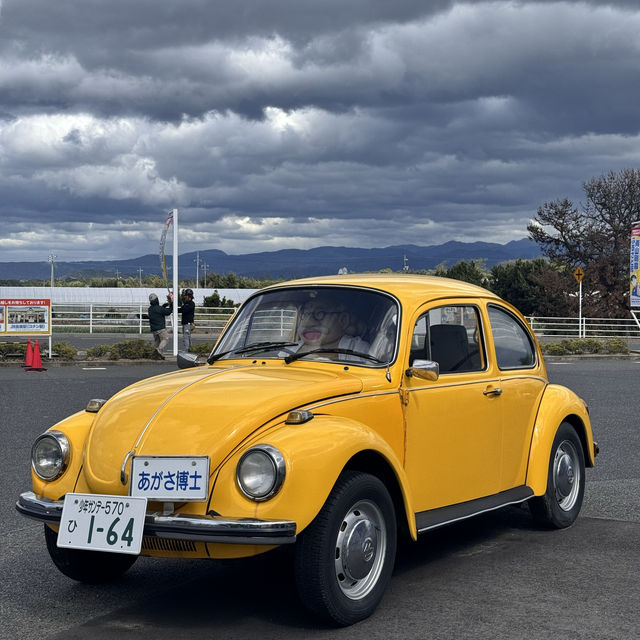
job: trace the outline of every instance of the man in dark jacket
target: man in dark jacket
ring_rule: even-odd
[[[177,309],[181,314],[181,320],[184,350],[188,352],[191,345],[191,333],[194,323],[195,304],[193,300],[193,291],[188,288],[183,293],[183,304]]]
[[[172,304],[166,303],[161,306],[156,293],[151,293],[149,296],[150,305],[148,309],[148,315],[150,327],[154,340],[156,351],[155,359],[165,359],[162,352],[169,339],[169,335],[166,326],[165,317],[172,313]]]

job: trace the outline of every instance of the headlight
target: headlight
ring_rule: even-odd
[[[241,491],[249,498],[255,501],[264,501],[274,496],[280,488],[285,478],[286,468],[284,458],[278,449],[270,445],[264,444],[253,447],[243,454],[236,469],[236,478]]]
[[[68,440],[64,434],[58,431],[48,431],[37,438],[32,447],[31,458],[32,456],[32,467],[37,476],[46,481],[52,481],[61,475],[67,467],[70,452],[70,448]]]

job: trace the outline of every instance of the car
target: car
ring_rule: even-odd
[[[192,354],[179,354],[180,369],[137,382],[107,400],[98,399],[37,437],[32,449],[32,490],[19,495],[17,511],[43,522],[45,543],[55,566],[71,579],[91,583],[119,578],[139,556],[236,559],[291,545],[281,559],[293,563],[299,597],[308,610],[333,625],[347,626],[373,614],[391,578],[399,537],[416,540],[421,533],[503,507],[527,502],[535,519],[545,527],[563,529],[575,523],[583,501],[586,467],[593,467],[597,453],[586,403],[566,387],[549,383],[540,348],[525,319],[515,308],[484,288],[451,279],[407,274],[349,274],[284,282],[253,293],[232,317],[204,365]]]

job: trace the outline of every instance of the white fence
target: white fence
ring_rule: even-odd
[[[582,318],[580,322],[578,318],[536,317],[527,317],[528,322],[538,338],[609,338],[613,337],[628,338],[640,338],[640,328],[634,318],[622,319],[598,318]]]
[[[52,310],[52,321],[53,333],[149,333],[149,324],[146,318],[147,305],[120,305],[116,306],[101,304],[66,304],[54,303]],[[577,338],[582,337],[605,338],[609,337],[640,338],[640,328],[634,319],[583,318],[580,323],[578,318],[558,317],[531,317],[526,318],[538,338]],[[222,330],[235,311],[231,308],[197,306],[195,313],[196,331],[217,334]],[[277,321],[290,325],[293,318],[281,318]],[[264,326],[267,332],[276,328]],[[172,321],[169,315],[168,324]]]
[[[120,305],[116,306],[101,304],[54,304],[52,308],[52,330],[54,334],[69,333],[146,333],[150,332],[148,320],[146,316],[148,305]],[[195,307],[195,320],[196,330],[218,334],[236,310],[232,308],[214,307]],[[171,326],[171,316],[167,316],[167,325]]]

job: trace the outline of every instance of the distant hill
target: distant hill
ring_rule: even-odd
[[[374,271],[387,268],[397,271],[403,268],[405,257],[410,270],[431,269],[443,263],[451,266],[461,260],[484,259],[488,268],[499,262],[521,258],[535,258],[541,255],[537,245],[527,238],[503,244],[481,242],[467,243],[451,241],[443,244],[430,246],[402,245],[368,249],[348,247],[320,247],[304,250],[293,249],[237,255],[231,255],[219,250],[199,251],[200,259],[208,265],[207,271],[221,274],[234,273],[240,276],[259,278],[289,278],[333,274],[343,267],[353,272]],[[150,254],[131,259],[69,262],[55,262],[55,276],[96,277],[115,276],[117,270],[121,276],[138,276],[138,269],[142,268],[143,275],[161,274],[159,258],[157,254]],[[16,280],[47,279],[50,275],[50,264],[44,262],[0,262],[0,280]],[[179,255],[179,270],[181,278],[196,278],[196,251]],[[169,268],[172,263],[172,256],[166,256],[166,263]]]

